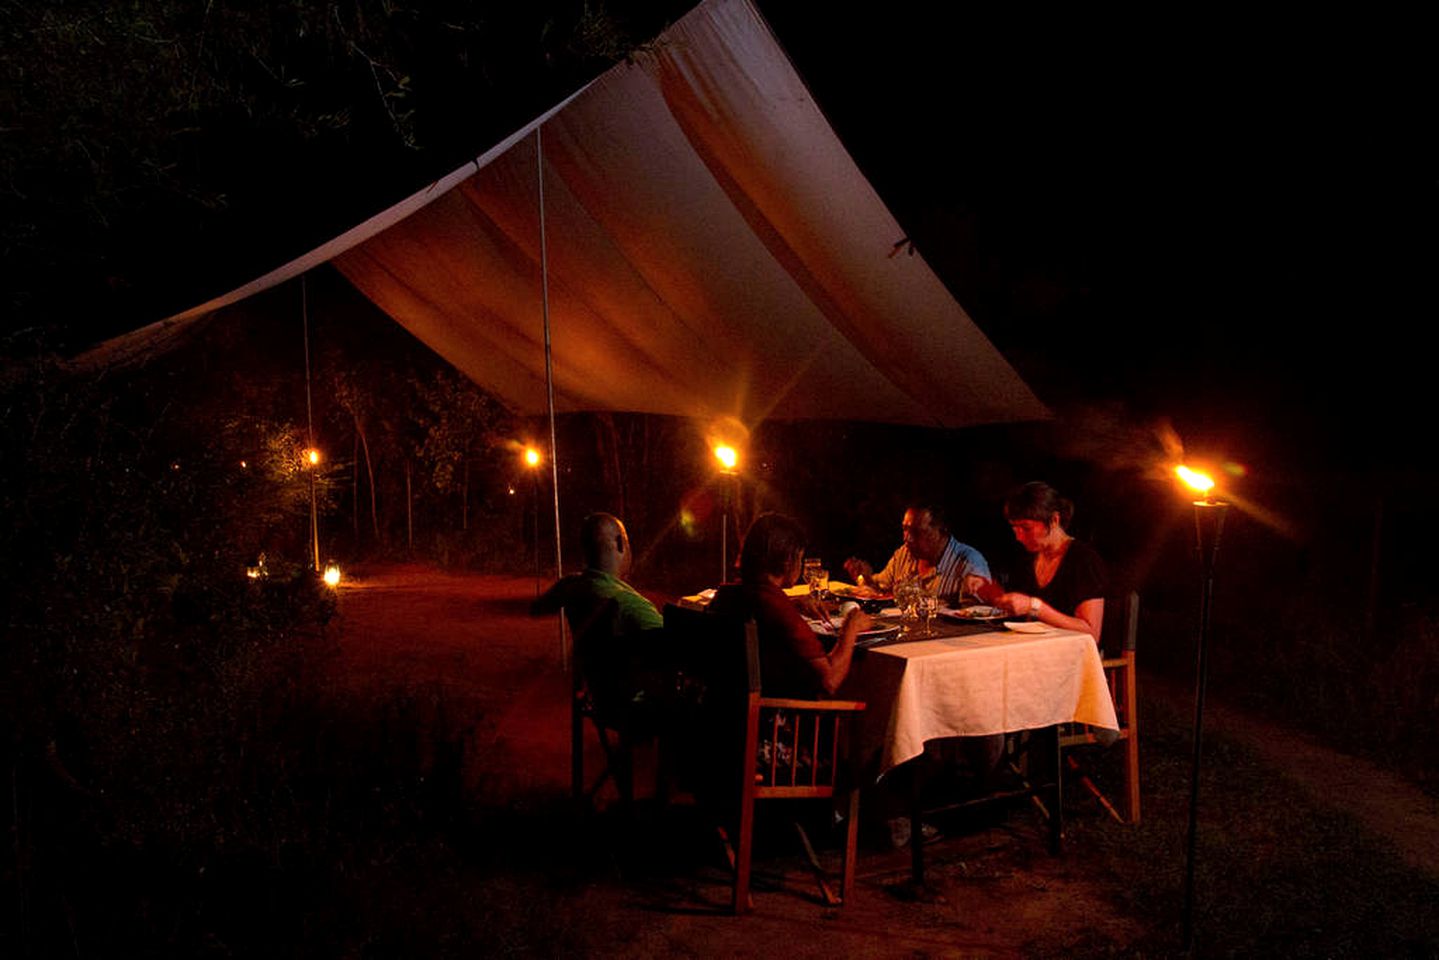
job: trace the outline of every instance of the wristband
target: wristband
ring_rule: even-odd
[[[1030,616],[1037,619],[1042,608],[1042,601],[1036,596],[1030,598],[1030,603],[1029,612]]]

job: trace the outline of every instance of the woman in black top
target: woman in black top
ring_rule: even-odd
[[[995,603],[1017,616],[1030,616],[1052,626],[1087,632],[1099,642],[1109,578],[1103,561],[1092,547],[1071,537],[1065,530],[1073,515],[1073,504],[1044,482],[1031,482],[1016,490],[1005,502],[1005,515],[1020,545],[1033,556],[1032,564],[1023,564],[1012,579],[1012,591],[1002,595]]]

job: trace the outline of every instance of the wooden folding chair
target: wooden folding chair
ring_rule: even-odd
[[[847,830],[838,895],[832,890],[802,824],[794,822],[826,903],[836,906],[852,896],[857,851],[859,804],[858,784],[846,783],[841,764],[845,720],[866,709],[859,701],[787,699],[762,696],[757,628],[753,621],[742,623],[671,605],[663,613],[672,643],[683,643],[690,671],[699,673],[704,690],[702,712],[711,737],[698,736],[695,746],[710,753],[723,769],[732,769],[739,777],[719,784],[721,805],[729,810],[724,820],[738,825],[733,837],[720,828],[734,871],[732,909],[737,915],[752,909],[750,887],[756,803],[762,800],[843,798]]]
[[[629,810],[634,800],[634,746],[647,736],[636,727],[635,719],[624,700],[624,690],[615,683],[614,671],[603,664],[606,655],[614,655],[609,648],[617,641],[619,616],[617,602],[610,599],[592,605],[566,607],[565,615],[573,635],[575,652],[572,674],[571,728],[572,750],[572,792],[577,801],[591,803],[607,781],[613,781],[624,809]],[[594,730],[605,757],[605,766],[592,781],[587,781],[584,766],[584,727],[587,721]]]
[[[1060,743],[1068,768],[1079,774],[1080,783],[1095,796],[1115,819],[1133,824],[1140,821],[1139,738],[1135,657],[1139,610],[1139,595],[1133,591],[1107,601],[1105,623],[1102,633],[1102,646],[1115,652],[1104,656],[1102,660],[1119,724],[1118,740],[1123,743],[1125,752],[1125,792],[1123,817],[1086,772],[1069,749],[1083,745],[1105,743],[1090,728],[1076,724],[1069,725],[1061,731]]]

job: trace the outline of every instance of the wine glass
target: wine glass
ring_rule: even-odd
[[[809,586],[813,593],[815,575],[823,567],[823,562],[821,558],[815,557],[808,557],[803,560],[802,577],[802,582]]]
[[[912,632],[917,615],[916,605],[918,593],[918,584],[912,580],[897,580],[893,587],[894,600],[901,613],[901,621],[904,632],[908,633]]]
[[[939,599],[933,592],[918,590],[916,603],[921,623],[918,635],[922,637],[932,637],[932,621],[939,608]]]

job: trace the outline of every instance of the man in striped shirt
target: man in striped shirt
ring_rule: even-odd
[[[965,578],[972,575],[992,580],[989,566],[979,551],[957,540],[950,532],[942,511],[932,503],[915,503],[905,510],[902,523],[903,543],[880,572],[875,573],[867,562],[853,557],[845,561],[845,569],[858,585],[886,593],[891,592],[896,582],[916,579],[927,592],[933,592],[943,602],[953,604],[959,602]]]

